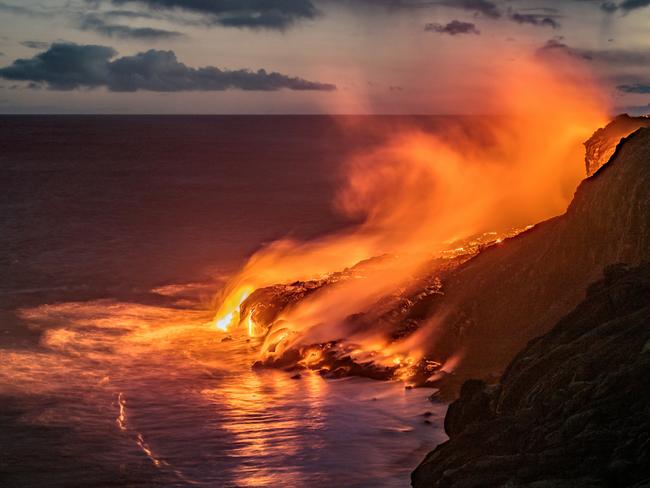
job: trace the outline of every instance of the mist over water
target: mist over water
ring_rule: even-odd
[[[373,118],[372,131],[349,138],[339,122],[323,117],[4,117],[0,119],[1,225],[0,344],[0,426],[3,433],[0,480],[11,486],[368,486],[407,486],[409,474],[425,453],[445,438],[441,428],[444,407],[427,401],[428,390],[404,390],[403,385],[356,379],[326,380],[311,372],[293,380],[291,372],[250,369],[260,345],[240,335],[228,340],[210,324],[215,311],[212,300],[225,278],[263,243],[287,235],[307,239],[351,224],[329,206],[339,181],[339,162],[405,121],[398,118]],[[429,131],[446,122],[443,118],[419,118],[408,120]],[[424,424],[425,411],[432,411],[431,425]]]

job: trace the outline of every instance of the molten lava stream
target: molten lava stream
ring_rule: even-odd
[[[265,337],[260,359],[268,365],[339,369],[375,376],[384,376],[407,380],[415,375],[442,374],[460,361],[457,351],[446,351],[444,357],[428,357],[430,344],[434,344],[440,317],[424,317],[404,322],[409,308],[420,302],[419,293],[444,293],[444,283],[434,274],[465,261],[486,247],[499,244],[538,221],[563,213],[583,175],[583,141],[607,119],[606,104],[598,87],[576,60],[520,57],[499,72],[489,87],[489,99],[498,115],[451,121],[433,133],[408,124],[373,148],[351,158],[345,165],[345,184],[334,203],[345,215],[362,222],[354,227],[309,241],[279,240],[259,250],[232,279],[221,296],[214,321],[220,330],[243,329],[250,337]]]

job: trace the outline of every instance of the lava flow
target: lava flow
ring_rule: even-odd
[[[417,374],[431,375],[453,369],[457,357],[443,363],[425,357],[425,345],[435,334],[436,323],[425,319],[420,324],[399,323],[400,307],[411,307],[419,293],[442,293],[436,270],[454,265],[538,222],[563,212],[583,175],[583,142],[606,118],[605,104],[597,86],[574,60],[520,59],[494,77],[490,86],[490,98],[501,115],[476,117],[450,124],[434,134],[407,125],[374,149],[351,159],[345,166],[346,182],[334,203],[342,212],[361,221],[356,227],[309,241],[278,240],[257,252],[226,287],[214,320],[220,330],[245,330],[249,335],[263,337],[261,364],[341,371],[347,373],[407,380]]]

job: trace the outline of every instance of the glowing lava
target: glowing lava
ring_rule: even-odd
[[[239,324],[240,320],[240,308],[242,304],[254,290],[254,288],[249,286],[243,286],[238,288],[235,292],[230,294],[222,303],[215,317],[215,324],[216,328],[224,331],[233,326]],[[248,331],[252,331],[250,327]]]
[[[433,259],[456,258],[475,254],[488,245],[498,245],[535,223],[562,213],[583,176],[583,143],[608,116],[601,92],[574,59],[549,61],[522,58],[501,70],[491,81],[491,99],[503,115],[477,118],[462,123],[451,120],[435,134],[407,124],[382,143],[353,157],[346,165],[346,182],[335,203],[342,212],[362,222],[357,226],[310,241],[279,240],[258,251],[225,288],[215,320],[220,330],[241,326],[252,336],[265,336],[261,359],[274,358],[293,348],[304,352],[301,363],[306,366],[323,363],[322,352],[305,348],[313,344],[347,343],[362,351],[358,359],[394,368],[396,377],[406,379],[416,365],[423,366],[425,345],[434,333],[436,323],[428,323],[411,338],[396,340],[385,326],[357,329],[348,318],[363,314],[398,294],[396,290],[406,289]],[[284,308],[272,324],[261,327],[253,321],[253,312],[242,318],[241,306],[254,290],[276,284],[303,283],[309,280],[327,282],[327,286],[301,292],[305,295]],[[381,256],[391,256],[362,274],[335,280],[335,272],[354,267],[357,263]],[[426,360],[425,369],[437,362]]]

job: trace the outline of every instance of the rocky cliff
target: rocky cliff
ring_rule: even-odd
[[[585,142],[585,158],[586,172],[587,176],[591,176],[602,166],[608,161],[613,154],[620,140],[640,128],[650,126],[650,117],[646,116],[636,117],[631,117],[626,114],[621,114],[615,118],[606,126],[597,130],[588,141]]]
[[[451,439],[430,453],[411,476],[414,488],[496,487],[650,487],[650,353],[650,263],[633,269],[620,265],[606,268],[603,280],[589,287],[585,300],[545,335],[530,342],[511,363],[498,384],[490,386],[479,380],[470,380],[463,385],[460,398],[450,405],[444,425]]]

